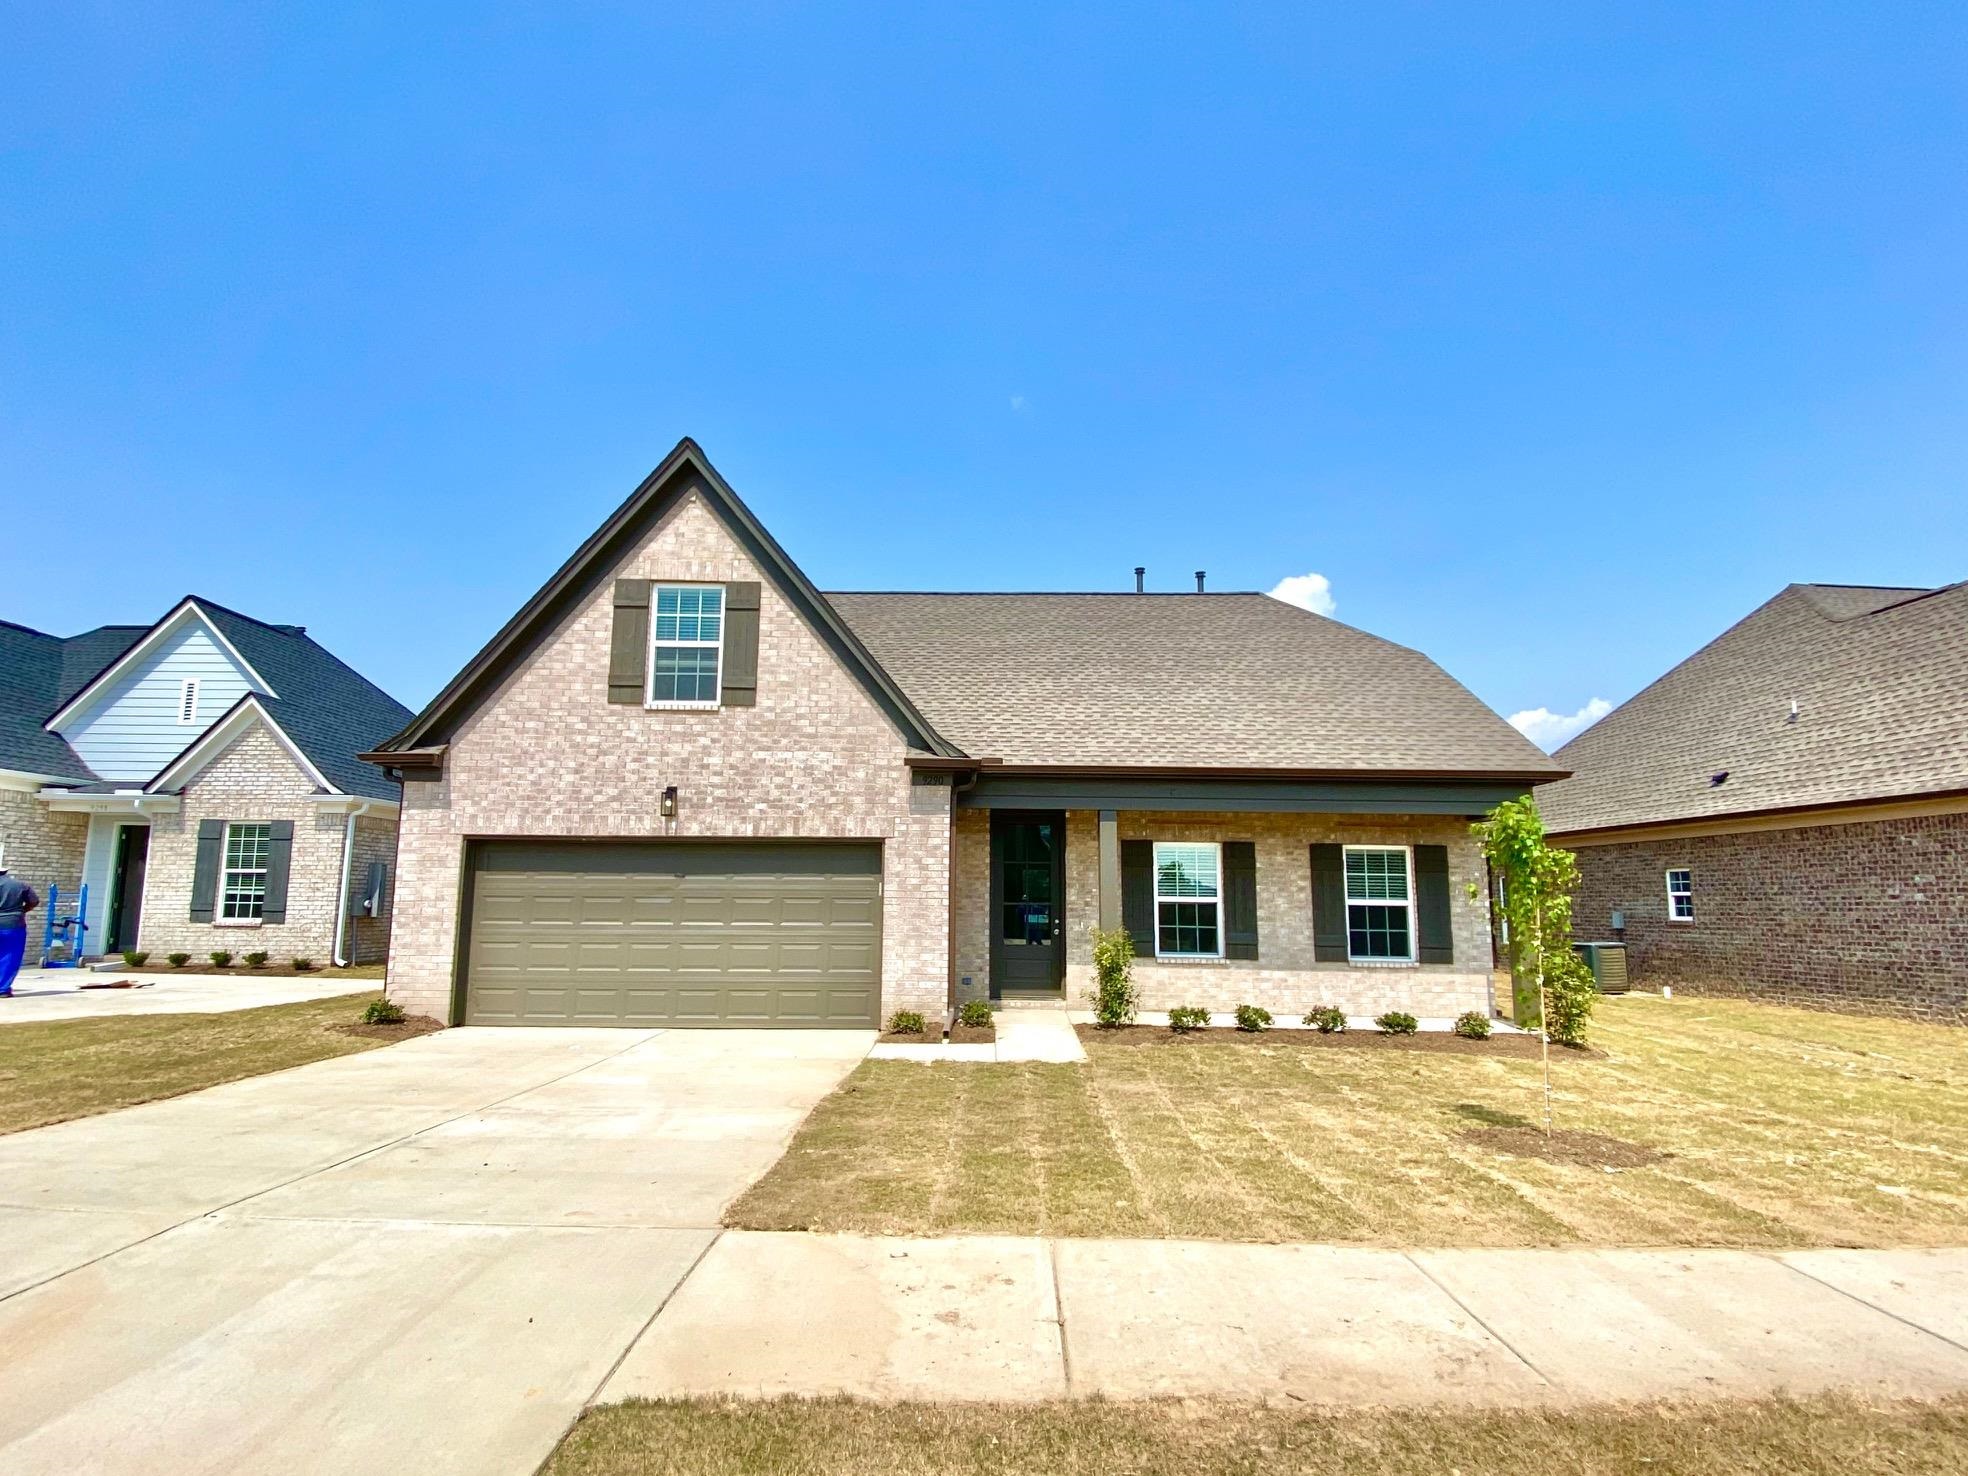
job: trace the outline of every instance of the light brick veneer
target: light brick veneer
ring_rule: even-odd
[[[950,785],[943,775],[912,781],[901,736],[694,492],[681,500],[466,720],[452,739],[443,780],[405,785],[388,991],[408,1009],[450,1020],[465,839],[475,837],[821,838],[879,840],[883,849],[883,1014],[903,1007],[941,1014],[947,992]],[[615,576],[710,582],[758,580],[762,582],[757,705],[707,711],[653,711],[606,702]],[[678,815],[666,823],[656,812],[665,785],[679,789]]]
[[[0,853],[10,874],[35,888],[45,901],[51,885],[60,887],[62,897],[74,899],[80,886],[88,824],[87,815],[51,812],[34,790],[21,790],[0,786]]]
[[[156,955],[182,950],[201,962],[210,951],[267,952],[278,963],[302,955],[325,967],[331,960],[347,815],[327,810],[315,800],[315,784],[264,726],[256,722],[184,788],[180,812],[153,816],[139,935],[142,948]],[[250,925],[191,922],[189,918],[199,821],[207,819],[254,823],[283,819],[293,822],[294,834],[285,922]],[[388,860],[393,826],[386,819],[358,819],[358,846]],[[389,922],[369,923],[372,955],[382,956]]]
[[[1260,957],[1256,960],[1136,961],[1134,972],[1143,1010],[1189,1004],[1221,1012],[1245,1002],[1262,1005],[1288,1024],[1314,1006],[1329,1003],[1364,1016],[1399,1008],[1424,1017],[1453,1016],[1467,1010],[1489,1011],[1491,947],[1487,903],[1480,890],[1486,872],[1467,820],[1449,817],[1121,811],[1118,820],[1121,840],[1252,841],[1256,851]],[[1319,962],[1314,959],[1309,846],[1313,844],[1444,844],[1449,850],[1451,923],[1455,965],[1369,966]],[[1070,1003],[1083,1007],[1093,984],[1090,931],[1099,918],[1097,813],[1073,810],[1067,814],[1066,887],[1067,994]],[[972,977],[971,995],[986,993],[989,979],[989,824],[985,811],[959,811],[957,829],[958,973]],[[1476,899],[1467,894],[1470,880],[1480,885]]]
[[[1609,939],[1611,912],[1624,911],[1631,978],[1636,985],[1745,997],[1834,1010],[1899,1014],[1968,1023],[1968,814],[1939,815],[1577,847],[1581,884],[1575,908],[1575,937],[1587,940]],[[1664,873],[1671,867],[1693,871],[1695,921],[1668,921]]]

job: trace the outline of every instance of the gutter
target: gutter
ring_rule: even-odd
[[[335,931],[331,960],[335,967],[344,968],[349,967],[349,960],[343,957],[347,940],[349,891],[352,871],[353,845],[356,821],[372,809],[374,801],[362,799],[349,810],[345,826],[344,851],[338,894]]]

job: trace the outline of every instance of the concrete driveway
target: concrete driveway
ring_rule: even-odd
[[[804,1115],[866,1055],[873,1033],[456,1029],[370,1053],[326,1061],[108,1115],[0,1137],[0,1468],[9,1472],[308,1471],[532,1472],[712,1241],[721,1209],[777,1158]]]
[[[22,971],[10,996],[0,998],[0,1024],[118,1015],[217,1013],[378,991],[383,987],[380,980],[354,980],[321,974],[299,977],[183,973],[157,974],[101,974],[83,970],[34,970]],[[134,987],[104,987],[128,980]]]

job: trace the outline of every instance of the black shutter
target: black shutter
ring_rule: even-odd
[[[651,580],[622,578],[615,580],[607,700],[610,704],[643,705],[646,697],[649,642],[649,613]]]
[[[276,820],[269,823],[269,847],[266,876],[266,883],[261,920],[266,923],[285,923],[293,838],[293,821]]]
[[[208,923],[213,922],[224,831],[226,822],[218,819],[207,819],[199,821],[189,916],[190,921]]]
[[[1454,960],[1451,923],[1447,848],[1443,845],[1418,845],[1413,847],[1419,960],[1422,964],[1452,964]]]
[[[1315,844],[1310,847],[1314,948],[1315,962],[1346,962],[1348,958],[1347,912],[1345,897],[1343,849],[1339,844]]]
[[[1224,899],[1225,958],[1255,960],[1259,957],[1255,845],[1247,840],[1222,843]]]
[[[724,628],[721,673],[720,706],[753,706],[756,702],[761,585],[756,581],[727,583],[724,587]]]
[[[1121,841],[1122,909],[1122,925],[1131,936],[1136,955],[1152,959],[1156,954],[1153,843],[1145,840]]]

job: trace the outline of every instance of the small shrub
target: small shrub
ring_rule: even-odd
[[[141,968],[147,961],[150,955],[148,951],[134,950],[127,950],[122,953],[123,960],[129,968]]]
[[[1208,1026],[1211,1017],[1208,1009],[1192,1006],[1177,1006],[1168,1011],[1170,1029],[1177,1033],[1186,1033]]]
[[[976,998],[966,1001],[960,1006],[957,1018],[960,1025],[972,1028],[989,1028],[993,1022],[993,1010],[990,1000],[982,998]]]
[[[911,1034],[920,1035],[925,1033],[926,1023],[924,1015],[920,1012],[908,1010],[900,1010],[892,1014],[888,1023],[888,1031],[893,1034]]]
[[[211,962],[216,968],[223,969],[229,967],[232,962],[234,955],[230,950],[214,950],[208,956]]]
[[[1321,1033],[1340,1033],[1345,1031],[1347,1024],[1347,1017],[1344,1011],[1335,1006],[1327,1005],[1313,1008],[1302,1019],[1302,1024],[1315,1028]]]
[[[386,998],[372,1001],[366,1006],[362,1016],[363,1023],[373,1025],[391,1025],[404,1023],[407,1014],[400,1004]]]
[[[1586,1038],[1586,1028],[1598,998],[1597,989],[1588,964],[1577,954],[1568,950],[1550,956],[1545,981],[1545,1024],[1551,1041],[1569,1045],[1583,1045]]]
[[[1235,1010],[1236,1029],[1249,1033],[1260,1032],[1267,1029],[1272,1025],[1273,1017],[1267,1009],[1251,1004],[1239,1004]]]
[[[302,956],[295,956],[289,961],[296,972],[309,972],[315,968],[315,963],[310,957]]]
[[[244,961],[250,968],[258,968],[263,966],[268,962],[269,954],[264,951],[255,951],[244,954]]]
[[[1391,1011],[1376,1017],[1375,1024],[1382,1033],[1393,1035],[1411,1035],[1417,1031],[1419,1023],[1414,1015],[1400,1011]]]
[[[1476,1011],[1467,1011],[1456,1018],[1453,1029],[1457,1036],[1467,1039],[1479,1040],[1489,1038],[1492,1032],[1492,1023],[1488,1016]]]
[[[190,954],[185,952],[173,952],[167,955],[167,961],[175,968],[182,968],[189,962]]]
[[[1132,1023],[1137,1014],[1138,994],[1130,973],[1135,954],[1131,935],[1124,928],[1101,930],[1093,930],[1093,959],[1096,975],[1093,1000],[1096,1023],[1103,1028],[1115,1028]]]

